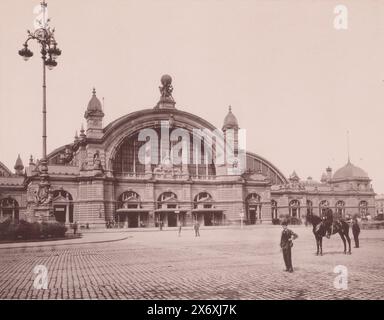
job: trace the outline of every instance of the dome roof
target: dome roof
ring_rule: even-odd
[[[229,110],[227,115],[226,116],[224,120],[223,130],[230,129],[237,129],[239,128],[237,119],[234,114],[233,114],[231,110],[231,106],[229,106]]]
[[[94,87],[92,94],[93,93],[92,97],[89,102],[87,107],[87,111],[98,111],[102,112],[102,105],[100,101],[96,96],[96,91]]]
[[[344,166],[336,171],[333,176],[333,179],[342,180],[347,179],[351,180],[352,179],[369,179],[368,174],[362,169],[354,165],[349,161],[348,162],[345,166]]]

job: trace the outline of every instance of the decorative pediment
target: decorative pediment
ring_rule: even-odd
[[[52,202],[59,203],[67,203],[68,201],[69,200],[60,194],[52,200],[54,201]]]

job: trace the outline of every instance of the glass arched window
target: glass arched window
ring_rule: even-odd
[[[335,212],[337,216],[341,218],[345,216],[345,202],[342,200],[340,200],[336,202],[335,208]]]
[[[205,208],[203,209],[212,208],[213,206],[212,202],[213,200],[213,199],[211,195],[207,192],[199,192],[194,198],[194,209],[201,208],[199,209]]]
[[[289,214],[291,217],[295,217],[300,218],[300,201],[295,199],[296,200],[291,200],[289,204]]]
[[[120,208],[127,209],[135,209],[140,208],[140,198],[139,194],[133,191],[126,191],[119,196],[118,201],[118,209],[122,209]]]
[[[322,202],[321,200],[319,204],[320,216],[322,217],[326,215],[327,210],[329,207],[329,202],[326,200],[322,200]]]
[[[359,214],[361,218],[365,218],[368,213],[368,205],[367,201],[363,201],[365,200],[361,201],[360,200],[359,207]]]
[[[151,171],[159,176],[166,173],[171,169],[173,174],[182,172],[182,164],[177,164],[174,160],[179,159],[182,153],[181,149],[175,148],[175,145],[180,144],[182,139],[179,135],[183,129],[179,128],[170,129],[169,135],[170,139],[168,142],[168,150],[162,150],[166,144],[162,143],[162,133],[160,128],[151,128],[153,135],[148,142],[150,146],[149,151],[150,167]],[[115,175],[131,176],[132,175],[140,175],[145,173],[145,165],[140,150],[148,141],[139,141],[139,133],[136,133],[123,140],[116,153],[113,160],[113,171]],[[197,139],[194,145],[193,133],[185,131],[184,144],[181,144],[187,158],[187,163],[188,171],[191,176],[214,176],[216,172],[213,156],[209,156],[211,150],[204,141]],[[166,158],[164,152],[168,153]]]
[[[174,193],[169,191],[161,194],[160,195],[158,198],[158,209],[176,209],[178,206],[178,202],[177,195]]]

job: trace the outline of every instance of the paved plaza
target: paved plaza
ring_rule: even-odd
[[[195,238],[192,229],[184,229],[179,238],[176,230],[128,231],[85,234],[81,243],[61,242],[36,243],[25,246],[18,244],[11,248],[4,244],[0,246],[0,299],[272,299],[384,299],[384,230],[361,230],[361,248],[352,250],[352,255],[344,255],[342,243],[338,235],[323,241],[324,256],[315,256],[315,243],[310,227],[291,227],[299,236],[293,247],[293,264],[296,271],[291,274],[283,271],[284,265],[279,246],[281,226],[259,225],[242,229],[238,227],[229,228],[201,229],[201,237]],[[34,289],[33,285],[36,275],[32,271],[36,265],[45,265],[48,271],[48,289]],[[334,280],[337,275],[333,270],[338,264],[348,267],[348,290],[334,289]]]

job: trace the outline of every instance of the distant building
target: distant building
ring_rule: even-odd
[[[80,135],[75,135],[74,141],[51,152],[48,156],[51,189],[48,195],[39,195],[39,161],[31,158],[26,169],[18,156],[13,173],[0,162],[0,221],[7,218],[36,220],[48,218],[41,216],[40,206],[50,207],[51,219],[67,223],[77,221],[81,224],[88,223],[92,226],[104,226],[110,222],[126,227],[157,226],[161,221],[166,226],[177,226],[178,222],[189,226],[197,219],[204,225],[219,225],[237,223],[243,218],[246,224],[265,223],[286,215],[301,219],[308,213],[319,215],[329,206],[339,216],[358,214],[362,216],[375,212],[375,195],[366,172],[349,162],[334,173],[328,167],[318,183],[310,177],[302,181],[294,171],[288,178],[268,160],[254,153],[246,152],[246,167],[244,172],[236,171],[236,162],[220,164],[205,156],[205,145],[200,145],[201,164],[188,163],[174,164],[169,161],[147,164],[139,161],[139,154],[145,142],[138,138],[142,129],[151,129],[159,134],[162,122],[168,123],[171,134],[181,128],[190,133],[191,146],[195,129],[217,130],[212,124],[193,114],[177,109],[172,96],[171,78],[165,75],[162,79],[161,97],[155,108],[132,112],[104,126],[102,105],[94,90],[85,112],[87,128],[80,130]],[[234,154],[238,153],[238,121],[230,108],[224,120],[222,129],[227,140],[229,129],[234,131]],[[167,148],[161,141],[155,141],[159,159],[164,151],[182,139],[169,139]],[[191,159],[195,150],[191,147],[187,157]]]

